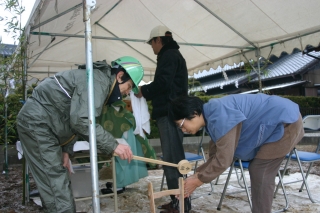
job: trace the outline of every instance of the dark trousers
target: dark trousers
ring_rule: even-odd
[[[173,122],[169,121],[168,117],[161,117],[156,119],[157,126],[159,130],[162,153],[164,161],[177,164],[182,160],[185,159],[183,144],[183,133]],[[181,175],[176,167],[163,166],[165,176],[168,187],[168,189],[175,189],[179,188],[178,179]],[[174,195],[170,197],[173,199]]]

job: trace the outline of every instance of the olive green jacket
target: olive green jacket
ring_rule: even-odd
[[[88,102],[87,79],[87,73],[86,69],[76,69],[57,73],[54,77],[47,78],[36,87],[19,113],[18,118],[18,122],[26,122],[32,124],[37,124],[41,129],[41,125],[46,125],[50,127],[54,136],[58,139],[63,151],[73,155],[73,146],[77,139],[77,135],[82,136],[85,140],[89,141],[89,133],[88,126],[89,122],[88,115]],[[103,62],[99,62],[98,66],[94,65],[94,68],[100,68],[93,70],[94,74],[94,95],[95,117],[99,117],[110,92],[115,84],[115,76],[111,74],[110,66]],[[96,124],[96,134],[97,148],[104,153],[109,154],[115,149],[118,144],[113,136],[103,128],[100,124]]]

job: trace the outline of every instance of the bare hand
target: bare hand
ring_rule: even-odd
[[[138,94],[134,94],[135,96],[139,98],[143,97],[143,95],[141,91],[141,86],[139,86],[139,93]]]
[[[130,164],[131,159],[132,161],[133,156],[130,146],[122,144],[119,144],[114,151],[115,155],[116,154],[123,160],[127,159]]]
[[[197,176],[197,172],[196,174],[189,176],[186,180],[185,178],[184,187],[184,196],[185,198],[190,196],[196,188],[200,187],[200,186],[204,183],[200,181]]]
[[[62,153],[63,155],[63,166],[68,169],[69,173],[70,175],[71,173],[71,171],[69,159],[69,154],[64,152]]]

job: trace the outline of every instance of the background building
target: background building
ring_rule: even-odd
[[[308,96],[320,96],[320,60],[316,59],[320,57],[320,52],[316,52],[314,51],[309,54],[315,57],[313,57],[303,54],[299,49],[294,49],[294,51],[290,54],[284,52],[278,57],[272,56],[268,61],[263,58],[260,59],[260,64],[261,70],[260,74],[262,89],[265,93],[281,95]],[[241,62],[232,66],[227,65],[223,68],[219,67],[216,69],[205,70],[194,74],[194,79],[200,82],[202,86],[194,87],[193,90],[204,91],[209,95],[211,95],[245,93],[255,93],[259,92],[259,84],[258,73],[251,68],[249,64]],[[257,71],[257,62],[253,65]]]

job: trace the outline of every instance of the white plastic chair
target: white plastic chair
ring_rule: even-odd
[[[317,131],[320,130],[320,115],[308,115],[304,117],[303,118],[303,125],[304,129],[308,131],[309,130]]]

